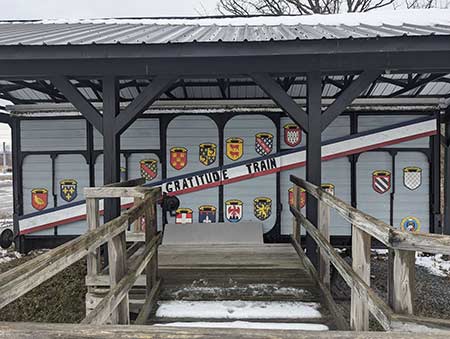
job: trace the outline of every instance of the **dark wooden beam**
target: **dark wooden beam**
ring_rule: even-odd
[[[322,131],[326,129],[332,121],[338,117],[351,103],[354,99],[360,95],[367,87],[377,79],[382,72],[381,70],[366,70],[359,75],[357,79],[352,81],[351,83],[323,113],[322,116],[321,127]]]
[[[67,78],[62,76],[61,76],[51,78],[51,81],[56,88],[75,106],[81,113],[99,132],[103,134],[103,126],[102,115],[98,111],[77,89]]]
[[[141,114],[169,88],[178,77],[176,76],[166,76],[162,75],[155,78],[126,108],[119,114],[115,120],[115,131],[120,134],[128,128],[139,116]]]
[[[322,80],[320,72],[316,72],[307,74],[307,106],[309,131],[307,133],[306,164],[306,180],[320,187],[321,183],[321,125],[322,111],[321,107],[322,89]],[[319,203],[313,196],[308,195],[306,207],[306,217],[315,225],[319,225]],[[317,245],[308,233],[306,239],[306,254],[317,269],[318,267]]]
[[[288,95],[278,83],[267,74],[261,73],[254,73],[250,75],[254,80],[264,91],[269,97],[276,102],[278,106],[284,110],[289,116],[295,122],[302,127],[303,130],[307,132],[309,130],[308,121],[308,117],[305,111]]]

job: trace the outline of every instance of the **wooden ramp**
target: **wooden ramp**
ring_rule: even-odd
[[[321,304],[320,291],[303,265],[294,248],[289,244],[263,244],[261,245],[192,245],[188,246],[162,245],[159,250],[159,271],[162,282],[158,304],[152,312],[146,324],[159,324],[201,322],[233,322],[237,321],[275,323],[297,323],[326,325],[330,329],[336,328],[328,310]],[[325,326],[315,326],[323,330]]]

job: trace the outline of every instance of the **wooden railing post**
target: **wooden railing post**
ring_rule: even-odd
[[[330,208],[324,203],[319,201],[319,230],[324,237],[330,242],[329,228],[330,216]],[[330,262],[327,256],[323,252],[319,247],[319,277],[326,288],[330,289]]]
[[[301,242],[301,226],[299,222],[295,216],[293,218],[293,239],[298,242],[299,245]],[[294,206],[300,210],[301,192],[300,186],[294,185],[293,190],[294,188],[293,195],[293,206]]]
[[[389,303],[395,313],[406,314],[414,314],[415,284],[415,251],[391,250],[389,255],[388,292],[388,297]]]
[[[99,221],[99,203],[98,199],[92,198],[86,198],[86,205],[87,221],[88,231],[92,231],[98,228],[100,224]],[[87,255],[87,276],[97,275],[100,271],[100,252],[99,248],[97,248]]]
[[[127,266],[126,243],[126,233],[125,231],[112,238],[108,243],[109,274],[110,277],[111,289],[116,286],[119,281],[127,274]],[[126,295],[116,309],[111,312],[111,320],[112,324],[130,324],[129,307],[129,300],[128,295]]]
[[[147,245],[157,234],[156,209],[156,202],[152,200],[152,202],[145,210],[145,223],[146,227],[145,232],[145,241]],[[153,288],[156,284],[158,279],[158,259],[157,244],[155,254],[148,264],[146,268],[146,295],[149,296]]]
[[[142,228],[142,218],[143,217],[139,218],[133,223],[132,230],[130,230],[134,233],[140,233],[143,231]],[[134,199],[134,204],[135,206],[142,202],[142,198],[137,197],[135,198]]]
[[[370,260],[371,236],[358,228],[352,225],[352,267],[356,274],[370,287]],[[350,318],[351,328],[356,331],[369,331],[369,317],[368,298],[367,293],[352,286],[351,295],[351,313]]]

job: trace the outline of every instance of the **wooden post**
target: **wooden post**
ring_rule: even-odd
[[[139,218],[133,223],[132,232],[135,233],[140,233],[143,231],[142,228],[142,218],[143,217]],[[139,204],[142,200],[142,199],[137,197],[135,198],[134,199],[134,204],[135,206]]]
[[[356,274],[370,287],[370,260],[371,236],[358,228],[352,225],[352,267]],[[352,286],[351,297],[351,305],[350,324],[352,329],[356,331],[369,331],[369,319],[368,298],[367,293]]]
[[[150,205],[145,209],[145,219],[146,225],[145,234],[146,244],[148,244],[155,236],[157,232],[156,213],[156,204],[153,200]],[[148,264],[146,268],[146,293],[148,297],[156,284],[158,277],[158,262],[157,249],[155,254]]]
[[[111,289],[126,275],[127,271],[126,239],[126,232],[121,232],[121,233],[109,241],[108,244],[109,272],[111,284]],[[115,310],[111,314],[111,320],[112,324],[130,324],[129,307],[129,299],[127,295]]]
[[[86,205],[87,221],[88,231],[92,231],[99,227],[99,203],[98,199],[92,198],[86,198]],[[100,271],[100,258],[99,247],[92,252],[92,253],[88,254],[87,259],[87,276],[97,275]]]
[[[319,230],[324,237],[330,242],[329,228],[330,218],[330,208],[324,202],[319,202]],[[319,277],[326,288],[330,289],[330,262],[326,255],[323,254],[323,250],[319,250]]]
[[[390,305],[395,313],[406,314],[414,314],[415,284],[415,252],[413,251],[393,250],[389,258],[389,268],[388,297]]]
[[[293,239],[297,241],[300,245],[301,241],[301,224],[300,224],[295,216],[293,216]],[[294,206],[300,210],[300,202],[301,198],[300,187],[296,185],[294,185],[293,190],[294,188],[293,195],[293,206]]]

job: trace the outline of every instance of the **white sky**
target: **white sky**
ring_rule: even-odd
[[[216,8],[217,0],[12,0],[0,0],[0,19],[30,19],[83,18],[124,17],[141,17],[213,15],[217,14]]]

